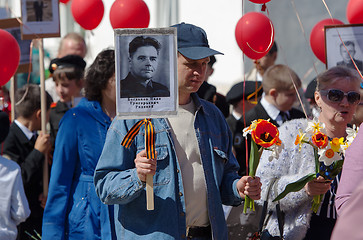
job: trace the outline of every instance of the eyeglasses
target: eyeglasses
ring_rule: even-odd
[[[349,103],[352,104],[357,104],[360,100],[360,95],[358,92],[352,91],[346,93],[340,90],[336,89],[332,89],[328,90],[320,90],[320,92],[326,96],[327,96],[328,99],[333,102],[341,102],[345,96],[346,96]]]

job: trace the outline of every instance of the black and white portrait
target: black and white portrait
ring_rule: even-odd
[[[21,7],[22,19],[23,23],[21,27],[22,35],[22,39],[46,38],[49,37],[59,37],[60,35],[59,5],[59,0],[21,0]]]
[[[363,61],[362,63],[363,55],[363,25],[338,25],[336,26],[325,26],[326,55],[326,65],[328,69],[334,66],[345,66],[351,68],[356,69],[355,64],[361,73],[363,69]]]
[[[27,19],[29,22],[33,21],[37,22],[48,21],[46,22],[52,21],[53,16],[52,11],[52,4],[51,0],[27,0],[26,3],[27,15]]]
[[[169,83],[162,74],[157,75],[158,68],[161,57],[159,57],[162,46],[158,40],[152,37],[146,36],[137,36],[130,41],[129,46],[128,55],[129,71],[126,77],[120,81],[121,89],[120,94],[121,98],[148,97],[169,97],[170,95],[169,89],[165,84]],[[164,64],[161,68],[168,67]]]
[[[154,29],[148,28],[146,29],[115,29],[115,36],[116,75],[117,101],[117,109],[118,115],[128,118],[141,116],[146,117],[155,116],[159,117],[169,115],[176,115],[177,101],[176,44],[176,36],[175,29],[171,28],[160,28]]]
[[[355,63],[357,67],[361,72],[362,70],[363,65],[362,61],[355,58],[356,53],[354,41],[345,41],[341,43],[340,44],[339,48],[340,50],[340,54],[342,58],[342,61],[338,61],[336,65],[339,66],[345,66],[351,68],[355,68],[354,64]]]

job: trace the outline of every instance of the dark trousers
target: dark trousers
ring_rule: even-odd
[[[336,220],[337,219],[328,218],[323,216],[319,216],[315,214],[313,214],[310,223],[310,227],[304,239],[305,240],[330,240],[331,236]]]

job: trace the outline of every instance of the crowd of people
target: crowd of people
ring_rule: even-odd
[[[71,33],[62,38],[57,57],[50,61],[49,70],[52,75],[46,82],[46,113],[50,134],[41,131],[41,116],[40,87],[35,84],[27,84],[17,90],[12,106],[17,118],[10,124],[8,114],[0,112],[0,141],[2,145],[0,160],[0,185],[3,190],[0,196],[0,239],[83,239],[191,239],[195,240],[220,239],[250,239],[257,228],[246,224],[245,217],[251,217],[249,221],[260,222],[261,214],[246,215],[242,210],[246,195],[253,200],[258,210],[268,201],[264,230],[280,239],[343,239],[359,239],[355,231],[362,219],[360,206],[363,170],[363,165],[360,159],[363,130],[358,130],[356,138],[346,152],[342,172],[329,182],[320,175],[308,182],[299,191],[290,193],[278,202],[280,211],[272,200],[285,189],[286,185],[315,171],[315,158],[312,146],[295,144],[299,130],[308,128],[308,119],[318,119],[329,139],[346,139],[348,126],[359,126],[363,120],[360,99],[362,91],[361,79],[356,69],[339,64],[319,74],[308,86],[304,94],[299,76],[288,65],[276,64],[278,50],[276,41],[267,55],[255,62],[254,68],[232,87],[225,96],[207,81],[213,73],[214,55],[224,54],[210,47],[204,29],[191,24],[182,23],[171,26],[177,28],[177,66],[178,116],[151,119],[156,156],[150,159],[145,140],[149,133],[142,127],[127,147],[121,145],[124,139],[142,119],[123,119],[117,117],[116,105],[117,101],[115,55],[114,49],[104,49],[87,68],[84,59],[88,50],[84,40],[78,33]],[[130,41],[128,47],[129,71],[124,79],[120,79],[120,98],[149,97],[169,97],[171,93],[166,85],[155,77],[160,56],[160,44],[156,38],[140,36]],[[255,177],[248,176],[249,149],[253,139],[243,135],[243,130],[258,118],[268,120],[278,127],[283,147],[276,158],[271,162],[272,151],[263,151]],[[154,210],[146,210],[146,177],[153,175]],[[301,98],[309,99],[310,107],[306,112],[296,108],[297,90]],[[318,212],[311,211],[314,196],[323,196]],[[45,160],[49,167],[49,183],[44,183],[43,170]]]

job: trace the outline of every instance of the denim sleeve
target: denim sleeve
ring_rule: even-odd
[[[95,170],[94,178],[94,182],[97,194],[103,203],[108,204],[126,204],[138,197],[146,185],[138,178],[134,162],[136,155],[136,147],[133,143],[130,148],[130,150],[120,145],[129,128],[127,126],[127,121],[116,119],[109,128],[103,150]]]
[[[51,239],[55,237],[59,239],[65,239],[65,228],[67,216],[67,211],[69,203],[72,201],[71,191],[73,179],[76,170],[76,166],[79,161],[78,156],[78,144],[76,126],[74,126],[75,122],[75,117],[72,113],[72,111],[68,111],[61,120],[59,131],[57,136],[55,152],[54,153],[50,179],[48,196],[43,218],[42,235],[42,239]]]

